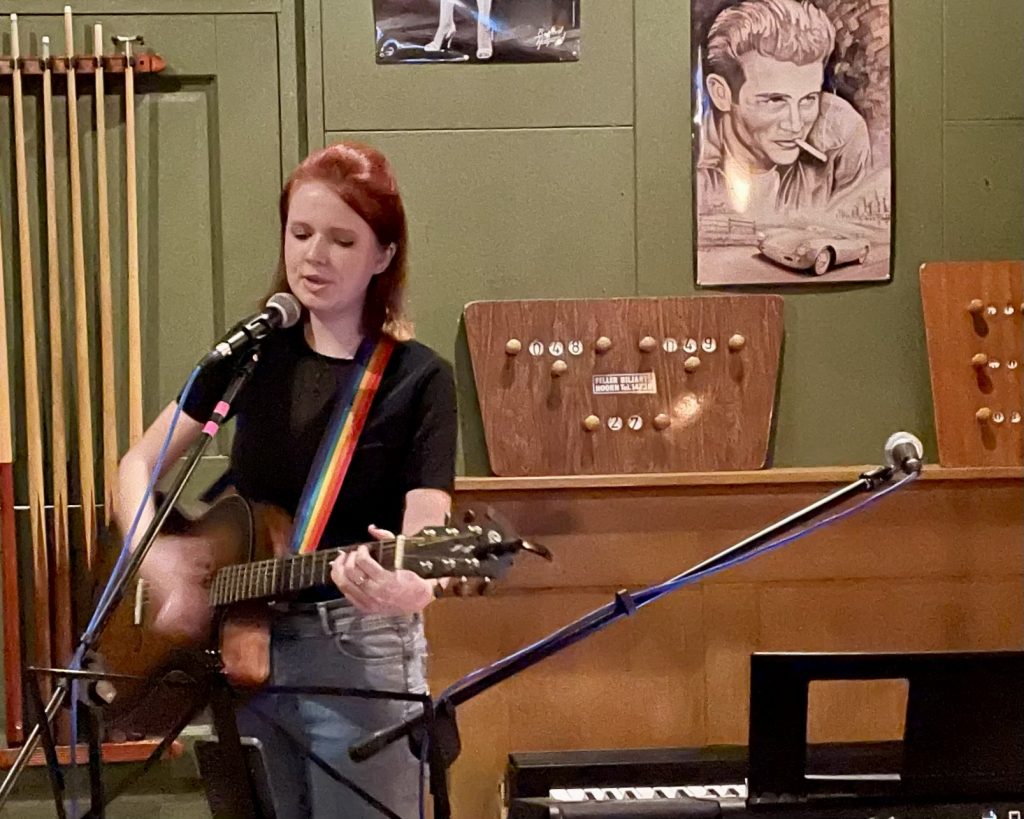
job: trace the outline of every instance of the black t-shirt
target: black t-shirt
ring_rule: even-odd
[[[453,372],[450,365],[425,345],[414,341],[397,343],[389,361],[327,525],[321,549],[371,540],[366,529],[371,524],[396,532],[401,530],[405,493],[416,488],[433,488],[451,492],[454,480],[457,421]],[[278,333],[265,341],[252,378],[234,402],[231,415],[238,420],[230,460],[230,480],[244,498],[275,504],[293,516],[343,383],[353,377],[354,361],[327,357],[309,348],[301,325]],[[182,409],[193,419],[206,422],[229,382],[234,365],[226,360],[200,374]]]

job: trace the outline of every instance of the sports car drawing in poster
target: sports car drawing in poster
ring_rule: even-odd
[[[758,248],[761,254],[776,263],[793,269],[810,271],[817,276],[823,275],[836,266],[851,263],[864,264],[870,251],[870,243],[865,239],[834,231],[807,229],[785,229],[758,235]]]

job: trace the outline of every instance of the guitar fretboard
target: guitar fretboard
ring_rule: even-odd
[[[282,597],[311,588],[330,584],[331,563],[342,554],[358,547],[354,546],[341,549],[332,549],[224,567],[216,573],[210,591],[210,604],[216,607],[244,601]],[[395,546],[391,541],[369,544],[373,558],[387,567],[393,564]]]

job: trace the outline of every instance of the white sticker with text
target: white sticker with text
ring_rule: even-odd
[[[657,394],[655,372],[643,372],[641,373],[633,373],[592,375],[592,394]]]

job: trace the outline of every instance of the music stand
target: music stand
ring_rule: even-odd
[[[898,804],[967,802],[1024,798],[1024,706],[1020,700],[1024,684],[1024,651],[844,654],[754,653],[751,662],[749,803],[752,807],[778,804],[782,798],[825,804],[864,799]],[[900,769],[872,774],[810,772],[807,736],[808,689],[812,680],[877,680],[881,679],[906,680],[909,684]]]
[[[102,706],[83,697],[89,763],[90,809],[82,819],[103,819],[106,807],[150,770],[189,723],[207,706],[211,708],[217,740],[196,749],[203,774],[214,777],[207,794],[215,819],[275,819],[266,772],[257,746],[240,736],[235,719],[236,705],[249,694],[236,692],[213,659],[209,663],[184,671],[173,671],[156,679],[124,674],[53,668],[26,667],[24,686],[39,727],[58,819],[65,819],[65,780],[58,761],[55,740],[42,698],[40,678],[47,675],[55,680],[90,682],[102,680],[158,686],[168,685],[183,689],[183,696],[191,696],[190,706],[184,709],[179,720],[139,768],[126,775],[109,792],[104,788],[101,769]],[[316,696],[340,696],[413,702],[421,704],[424,732],[409,741],[420,755],[425,752],[430,766],[430,787],[438,817],[450,817],[450,800],[447,788],[447,763],[441,757],[449,743],[445,715],[438,715],[429,694],[322,686],[264,686],[260,692],[271,694],[300,694]],[[333,779],[346,787],[388,819],[409,819],[401,817],[309,749],[300,740],[271,717],[260,716],[281,731],[286,741]]]
[[[231,769],[228,753],[224,751],[219,740],[202,739],[197,740],[194,747],[196,758],[211,814],[214,819],[226,819],[233,816],[234,795],[238,787]],[[242,736],[241,743],[247,775],[245,785],[253,794],[254,819],[276,819],[271,793],[269,779],[262,753],[262,745],[257,738]]]

